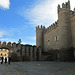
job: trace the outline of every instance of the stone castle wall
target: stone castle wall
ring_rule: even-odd
[[[58,18],[57,22],[53,23],[52,25],[47,28],[46,28],[42,26],[41,28],[37,27],[36,30],[36,47],[37,45],[38,44],[40,44],[37,46],[42,46],[41,47],[43,46],[43,49],[44,51],[48,51],[50,49],[60,49],[65,48],[66,49],[70,47],[73,47],[72,42],[72,40],[75,40],[74,37],[75,37],[74,30],[75,27],[73,26],[75,26],[74,23],[75,22],[70,21],[73,19],[70,19],[71,10],[70,9],[70,1],[66,2],[65,4],[63,3],[62,2],[62,6],[61,8],[59,4],[58,7]],[[73,44],[75,43],[74,41]],[[42,34],[44,35],[41,35]],[[43,44],[42,43],[43,41]]]
[[[72,36],[72,44],[75,49],[75,9],[74,7],[74,11],[70,11],[70,18],[71,24]]]
[[[58,24],[57,27],[56,26],[53,30],[52,28],[50,32],[49,30],[44,33],[44,49],[45,51],[49,51],[49,50],[54,48],[55,49],[59,48],[58,47],[58,41],[57,43],[58,37]],[[56,39],[57,36],[57,41]]]
[[[40,46],[44,54],[44,52],[47,52],[51,54],[49,54],[51,59],[52,60],[56,60],[67,61],[71,61],[75,60],[75,8],[74,11],[71,11],[70,8],[70,1],[68,0],[68,2],[64,3],[62,3],[62,7],[61,8],[59,4],[58,7],[58,18],[57,22],[53,23],[52,25],[47,28],[46,28],[42,26],[41,25],[41,29],[38,25],[38,27],[36,27],[36,46],[40,47],[38,46]],[[41,35],[42,34],[44,35]]]
[[[3,44],[1,41],[0,44],[0,48],[8,48],[10,51],[10,53],[15,52],[17,55],[18,56],[20,57],[25,55],[29,57],[31,61],[36,60],[37,60],[38,57],[39,59],[40,61],[41,59],[40,55],[41,57],[40,53],[41,55],[40,51],[41,53],[41,49],[36,47],[36,46],[29,45],[25,45],[17,43],[13,42],[15,43],[8,42],[8,43],[4,41]],[[39,55],[37,58],[37,52]]]
[[[41,25],[41,27],[37,26],[39,27],[36,27],[36,43],[37,47],[41,47],[41,49],[43,49],[44,43],[44,37],[43,39],[44,35],[43,37],[44,33],[43,33],[45,29],[45,27]]]

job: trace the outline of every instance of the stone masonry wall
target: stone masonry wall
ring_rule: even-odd
[[[46,31],[44,34],[44,50],[47,51],[51,49],[58,49],[58,42],[59,38],[58,33],[58,24],[57,27],[56,27],[50,31]]]
[[[71,25],[72,37],[72,44],[75,49],[75,8],[74,11],[70,11],[70,17]]]
[[[41,54],[40,52],[41,48],[39,48],[39,51],[36,46],[29,45],[25,45],[17,43],[17,45],[14,41],[14,43],[8,42],[8,43],[4,41],[2,44],[0,40],[0,48],[8,48],[12,54],[12,52],[15,52],[16,53],[18,57],[20,57],[25,56],[25,55],[29,57],[31,61],[35,60],[33,61],[37,60],[38,56],[37,58],[37,53],[39,53],[39,60],[41,59],[40,55],[41,57],[40,53]]]
[[[50,50],[51,49],[59,49],[60,50],[64,48],[64,49],[68,49],[68,48],[72,47],[72,36],[74,36],[73,32],[74,34],[74,28],[72,33],[71,29],[70,14],[70,1],[69,1],[65,3],[62,3],[62,7],[61,8],[59,4],[58,7],[58,21],[54,23],[52,24],[54,25],[48,26],[50,27],[43,29],[44,28],[40,28],[40,31],[38,27],[38,30],[36,27],[36,33],[38,32],[38,34],[36,34],[36,35],[36,47],[38,42],[39,46],[43,45],[41,46],[43,46],[43,50],[46,51]],[[44,45],[41,44],[41,40],[43,40],[42,41]],[[41,38],[40,40],[40,35],[41,37]],[[73,25],[72,28],[74,27]],[[44,34],[42,35],[40,34]]]

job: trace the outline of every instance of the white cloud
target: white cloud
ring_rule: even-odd
[[[24,43],[22,40],[22,44],[25,44],[36,45],[36,41],[35,43],[36,39],[36,36],[29,36],[24,38],[28,39],[27,40],[26,39]]]
[[[34,35],[33,40],[36,40],[36,36],[35,37]]]
[[[12,36],[13,36],[15,32],[14,28],[10,28],[12,29],[0,29],[0,41],[3,41],[10,42],[8,41],[15,42],[18,40],[12,38]]]
[[[10,1],[8,0],[0,0],[0,8],[3,9],[9,9],[10,3]]]
[[[27,38],[27,39],[35,41],[36,40],[36,36],[30,36],[25,38]]]
[[[0,41],[6,41],[10,39],[7,38],[4,38],[0,39]]]
[[[69,0],[40,0],[42,1],[38,4],[33,7],[35,8],[27,9],[23,9],[23,13],[20,14],[24,17],[25,17],[26,20],[26,17],[29,21],[29,24],[33,24],[34,26],[39,25],[45,25],[46,27],[50,25],[56,21],[57,21],[57,8],[58,4],[62,5],[63,1],[64,3]],[[74,2],[75,4],[75,0],[71,0],[71,5],[72,9],[75,7]],[[22,11],[21,10],[21,12],[22,12]]]
[[[0,37],[3,37],[5,35],[5,31],[0,31]]]
[[[14,42],[18,43],[16,42],[18,41],[12,38],[7,38],[9,37],[6,38],[2,37],[4,38],[0,38],[1,43],[2,42],[6,41],[7,43],[9,42],[13,43]]]

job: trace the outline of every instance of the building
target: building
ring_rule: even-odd
[[[67,61],[71,61],[74,60],[75,56],[75,7],[73,11],[70,9],[70,1],[68,0],[68,2],[64,3],[62,3],[62,7],[61,8],[59,4],[58,7],[58,20],[50,26],[47,28],[46,27],[41,25],[41,27],[37,26],[39,27],[36,27],[36,45],[37,47],[41,47],[42,53],[46,52],[50,52],[52,56],[52,59],[55,60]]]
[[[22,57],[24,56],[28,57],[31,61],[36,61],[34,60],[38,61],[36,60],[41,60],[41,49],[36,47],[37,46],[27,45],[29,44],[24,45],[19,43],[15,43],[14,41],[14,43],[8,42],[8,43],[4,41],[3,44],[1,41],[0,44],[0,57],[5,57],[3,58],[7,57],[5,58],[11,57],[12,54],[15,53],[17,54],[17,57],[20,58],[18,59],[22,61]],[[15,60],[15,57],[14,58]]]
[[[3,58],[4,56],[4,61],[6,57],[8,62],[9,49],[7,48],[2,47],[1,49],[0,47],[0,60],[2,56]],[[1,59],[0,61],[1,63]]]

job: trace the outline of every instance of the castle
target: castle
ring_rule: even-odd
[[[7,54],[7,58],[9,55],[10,57],[12,53],[16,53],[18,57],[22,60],[23,59],[21,59],[24,55],[29,57],[31,61],[42,60],[46,59],[48,58],[49,60],[60,61],[75,61],[75,32],[74,34],[75,30],[75,8],[72,12],[72,10],[70,10],[70,1],[68,0],[68,2],[62,4],[62,9],[59,4],[58,6],[58,20],[50,26],[47,29],[46,27],[41,25],[41,28],[40,26],[36,27],[36,46],[28,45],[29,44],[25,45],[18,43],[12,43],[10,42],[6,43],[5,40],[2,44],[0,41],[0,57],[2,56],[6,57]],[[6,50],[10,52],[9,53],[7,52],[5,53]]]
[[[70,1],[68,0],[68,2],[64,3],[62,3],[62,7],[61,8],[59,4],[58,7],[58,20],[50,26],[47,28],[46,27],[41,25],[41,27],[37,26],[39,27],[36,27],[36,45],[37,47],[41,47],[42,52],[46,52],[50,51],[50,52],[52,56],[51,58],[54,60],[60,59],[62,61],[70,60],[74,60],[75,56],[75,48],[74,50],[75,46],[75,7],[73,11],[71,10],[70,9]]]

